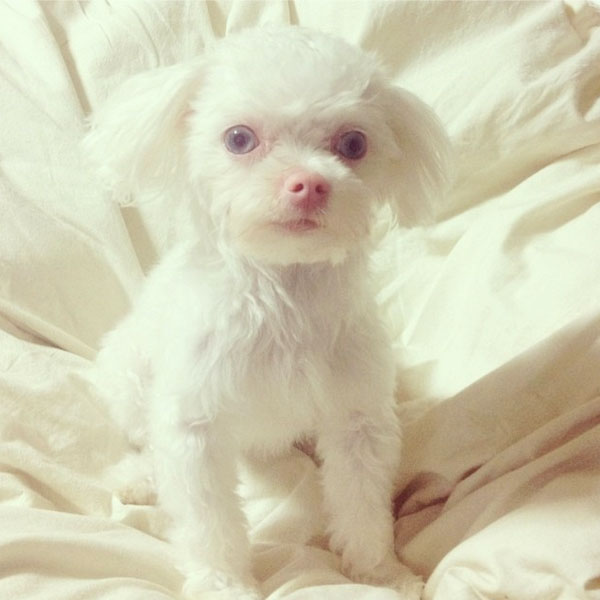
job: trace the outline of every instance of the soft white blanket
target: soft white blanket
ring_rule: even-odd
[[[443,206],[441,223],[426,229],[390,233],[377,257],[381,287],[380,299],[396,341],[403,405],[407,420],[404,472],[399,475],[397,541],[404,560],[427,578],[427,600],[566,600],[600,598],[600,10],[590,2],[336,2],[313,0],[254,2],[240,0],[160,2],[45,2],[6,0],[0,4],[0,598],[25,600],[126,599],[162,600],[175,597],[182,580],[170,561],[163,514],[154,506],[123,506],[101,482],[100,471],[123,453],[123,440],[86,382],[99,337],[125,312],[145,272],[160,250],[168,217],[155,207],[119,209],[92,184],[78,149],[86,115],[128,74],[201,52],[207,40],[254,24],[296,22],[334,32],[377,53],[399,82],[430,102],[449,129],[457,150],[458,169],[455,187]],[[395,593],[346,581],[323,540],[316,466],[299,452],[255,467],[244,485],[255,553],[255,571],[271,598],[391,600]]]

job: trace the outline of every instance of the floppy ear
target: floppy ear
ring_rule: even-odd
[[[108,99],[105,105],[92,115],[90,131],[83,141],[83,150],[105,184],[110,189],[122,200],[142,189],[163,187],[177,171],[183,156],[183,139],[185,132],[185,115],[201,70],[201,63],[196,62],[159,68],[136,75],[123,83]]]
[[[401,226],[412,226],[430,223],[436,214],[436,208],[443,199],[451,181],[451,147],[449,139],[442,125],[431,109],[410,92],[382,82],[376,97],[384,113],[386,121],[392,135],[392,146],[388,154],[388,172],[384,178],[387,182],[387,188],[384,192]]]

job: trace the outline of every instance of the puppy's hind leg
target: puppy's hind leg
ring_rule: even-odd
[[[133,330],[134,322],[129,318],[104,338],[103,345],[96,358],[92,372],[92,382],[115,423],[119,427],[129,443],[129,449],[120,461],[104,470],[103,478],[108,487],[115,492],[125,504],[153,504],[156,499],[153,480],[152,459],[146,446],[146,406],[145,397],[151,377],[148,362],[137,341]]]
[[[126,435],[133,449],[142,449],[146,442],[146,396],[152,377],[148,360],[136,334],[135,319],[132,314],[103,339],[103,344],[96,358],[92,374],[93,383],[108,409],[111,417]]]

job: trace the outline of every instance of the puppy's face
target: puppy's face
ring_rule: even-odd
[[[192,192],[203,222],[208,214],[208,231],[198,231],[198,236],[218,236],[217,244],[266,263],[279,264],[343,261],[350,251],[367,238],[375,206],[388,201],[399,223],[406,226],[423,223],[446,181],[449,142],[431,111],[411,94],[388,84],[372,57],[342,41],[317,32],[295,27],[250,30],[225,38],[199,59],[138,74],[123,84],[95,114],[84,148],[105,182],[119,194],[136,196],[147,187],[178,198],[182,182]]]
[[[222,44],[210,59],[188,117],[187,162],[192,181],[208,196],[210,211],[220,233],[238,252],[264,262],[281,264],[342,261],[350,250],[368,236],[373,209],[393,186],[390,161],[401,154],[379,99],[381,92],[376,83],[377,69],[372,58],[340,41],[291,27],[283,36],[280,31],[249,32]]]

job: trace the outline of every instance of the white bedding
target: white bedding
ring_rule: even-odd
[[[26,600],[127,599],[162,600],[175,597],[182,580],[170,561],[163,514],[154,506],[125,506],[101,483],[100,472],[124,452],[123,440],[87,384],[87,372],[100,336],[122,315],[164,240],[166,215],[158,206],[119,209],[92,184],[78,149],[86,115],[128,74],[201,51],[206,41],[250,25],[295,22],[334,32],[377,53],[397,80],[430,103],[447,126],[457,149],[457,180],[435,227],[390,233],[376,260],[381,284],[380,300],[396,342],[403,406],[407,418],[404,471],[400,475],[396,539],[403,559],[427,579],[426,600],[569,600],[600,597],[600,8],[585,2],[360,2],[298,1],[52,2],[8,0],[0,4],[0,598]],[[324,548],[316,467],[299,451],[256,467],[245,485],[257,574],[270,598],[392,600],[395,592],[351,583],[340,574],[336,558]]]

